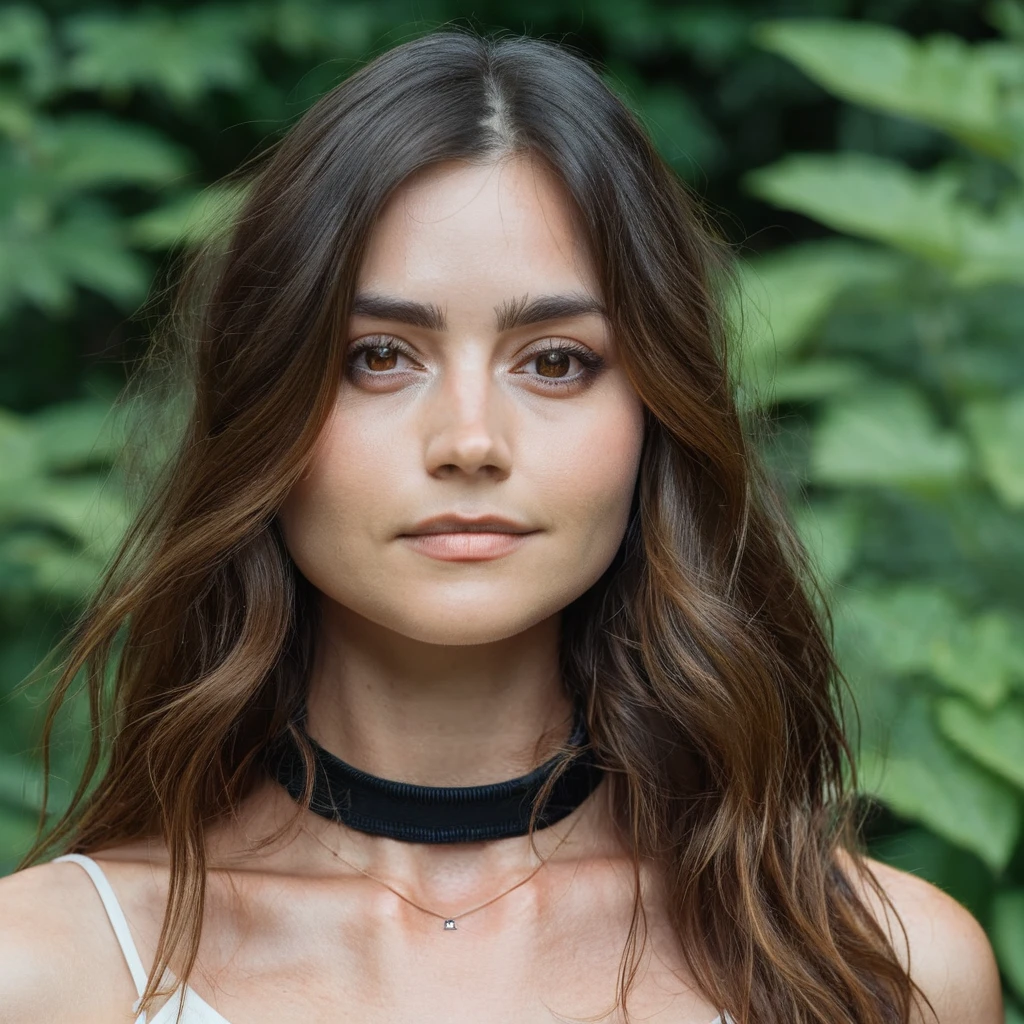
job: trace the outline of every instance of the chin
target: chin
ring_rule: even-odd
[[[416,621],[397,631],[410,638],[421,642],[446,646],[474,646],[494,643],[522,633],[536,623],[529,621],[524,624],[519,621],[512,621],[506,616],[487,619],[477,616],[472,620],[453,621],[447,620]]]
[[[449,646],[465,646],[490,644],[520,634],[548,618],[562,607],[561,602],[557,606],[533,604],[517,609],[515,603],[506,595],[504,599],[493,602],[456,602],[445,606],[427,599],[414,610],[381,623],[395,632],[414,640],[426,643]]]

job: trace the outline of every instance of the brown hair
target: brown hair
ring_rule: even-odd
[[[914,986],[881,928],[839,865],[837,851],[856,849],[853,761],[842,724],[839,668],[830,649],[831,615],[779,494],[758,461],[734,396],[720,288],[728,262],[684,186],[659,156],[639,121],[581,56],[545,40],[446,29],[400,44],[361,68],[322,98],[263,155],[228,179],[246,190],[225,231],[189,258],[146,367],[168,369],[166,396],[187,397],[180,425],[115,558],[73,629],[42,731],[45,771],[53,722],[76,674],[85,667],[93,728],[85,773],[67,810],[18,866],[24,868],[49,848],[88,852],[147,836],[160,836],[169,850],[171,880],[157,958],[142,1004],[148,1009],[172,954],[185,943],[185,983],[197,956],[205,893],[205,827],[233,810],[261,777],[263,755],[285,730],[304,697],[318,624],[315,593],[290,560],[275,521],[276,511],[307,465],[334,402],[353,285],[376,217],[391,193],[413,172],[442,160],[490,161],[526,151],[546,161],[563,181],[593,259],[627,372],[645,405],[646,433],[630,522],[619,552],[599,582],[565,609],[561,659],[565,686],[586,707],[592,746],[609,773],[619,828],[634,857],[635,898],[616,994],[624,1008],[639,962],[638,924],[646,924],[639,888],[641,858],[654,858],[664,875],[669,914],[699,988],[723,1011],[767,1024],[892,1024],[909,1020]],[[880,896],[885,896],[855,856],[850,861]]]

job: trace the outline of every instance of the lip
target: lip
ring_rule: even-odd
[[[407,533],[398,537],[423,555],[442,561],[480,561],[500,558],[512,553],[524,544],[529,536],[539,531],[507,517],[491,514],[473,516],[445,513],[422,520]]]
[[[414,535],[402,535],[400,539],[422,554],[441,561],[481,561],[501,558],[519,549],[538,531],[520,532],[487,532],[462,530],[458,531],[425,533]]]
[[[441,534],[470,533],[508,534],[525,535],[536,531],[531,527],[508,518],[496,515],[485,515],[472,517],[449,513],[435,516],[422,520],[405,533],[398,535],[404,537]]]

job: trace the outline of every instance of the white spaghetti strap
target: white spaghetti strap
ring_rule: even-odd
[[[130,932],[126,918],[113,890],[100,865],[92,858],[86,855],[72,853],[56,857],[52,862],[71,861],[80,864],[90,876],[101,899],[133,978],[139,998],[144,991],[147,975]],[[133,1012],[138,1012],[138,999],[133,1005]]]

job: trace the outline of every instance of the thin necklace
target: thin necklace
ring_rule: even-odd
[[[335,857],[364,875],[384,886],[415,908],[443,920],[445,930],[456,930],[455,917],[438,913],[416,903],[386,882],[349,861],[325,843],[303,824],[302,828]],[[546,864],[568,838],[581,819],[577,819],[548,856],[530,874],[510,888],[482,904],[458,915],[459,918],[463,918],[490,905],[532,879]]]

